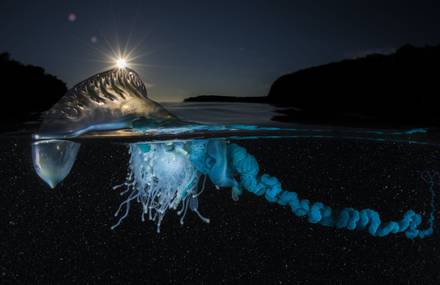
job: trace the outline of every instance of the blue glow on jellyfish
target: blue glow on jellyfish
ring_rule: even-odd
[[[325,226],[351,230],[365,230],[372,236],[382,237],[392,234],[404,233],[407,238],[422,238],[432,235],[434,223],[434,201],[435,197],[434,186],[438,184],[440,177],[438,172],[424,172],[421,177],[428,185],[432,196],[430,217],[426,228],[421,229],[422,219],[421,215],[412,210],[406,211],[401,220],[384,222],[377,211],[370,209],[357,210],[352,208],[344,208],[337,211],[319,201],[313,203],[306,199],[300,199],[297,193],[284,190],[276,177],[259,173],[259,166],[255,157],[247,152],[243,147],[220,140],[194,140],[189,142],[138,144],[132,144],[128,147],[130,155],[129,172],[125,183],[116,187],[125,186],[124,194],[128,195],[116,213],[117,216],[125,206],[125,211],[113,229],[128,215],[131,201],[135,200],[143,205],[142,221],[147,214],[149,219],[156,222],[158,231],[167,209],[176,209],[180,206],[178,214],[182,215],[181,224],[189,206],[204,222],[210,222],[198,212],[198,198],[204,188],[204,182],[200,192],[198,184],[201,176],[208,177],[217,188],[232,188],[232,198],[237,201],[244,189],[258,196],[264,196],[267,201],[289,207],[295,216],[307,218],[308,222]]]
[[[120,206],[115,215],[119,214],[124,206],[126,210],[117,223],[112,228],[117,227],[123,219],[127,217],[129,210],[131,201],[135,200],[142,204],[142,221],[144,221],[146,216],[151,220],[157,222],[157,231],[160,232],[160,225],[167,210],[172,209],[176,210],[180,206],[178,213],[181,217],[181,224],[189,207],[194,212],[204,221],[208,223],[209,220],[201,215],[198,210],[198,196],[203,190],[204,184],[200,192],[197,192],[199,182],[200,174],[190,161],[188,153],[184,148],[184,143],[159,143],[157,144],[130,144],[129,149],[130,156],[129,171],[125,183],[115,186],[114,188],[124,187],[122,194],[126,194],[127,198]]]

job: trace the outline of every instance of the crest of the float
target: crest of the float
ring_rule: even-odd
[[[129,67],[128,59],[120,58],[115,59],[113,67],[109,70],[94,75],[79,83],[69,90],[53,107],[43,114],[43,120],[39,132],[34,135],[35,142],[32,147],[32,151],[34,167],[37,173],[52,189],[68,175],[73,165],[79,150],[80,144],[69,139],[81,137],[86,134],[136,128],[140,126],[146,128],[150,126],[158,127],[177,121],[176,117],[148,97],[146,87],[138,73]]]

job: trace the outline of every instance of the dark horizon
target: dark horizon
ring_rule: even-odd
[[[435,45],[440,43],[439,17],[440,3],[433,1],[386,1],[366,1],[362,3],[316,1],[312,3],[293,1],[248,1],[237,3],[230,1],[213,2],[197,1],[188,2],[170,1],[160,3],[129,0],[122,3],[115,1],[58,1],[52,0],[43,2],[7,0],[0,2],[0,51],[10,53],[13,58],[23,63],[41,66],[51,73],[66,81],[69,87],[88,77],[109,67],[104,55],[119,45],[131,49],[137,46],[136,55],[143,55],[136,59],[134,68],[140,73],[154,99],[160,101],[179,101],[186,97],[209,93],[230,96],[266,96],[272,82],[281,75],[305,68],[376,52],[388,53],[405,44],[412,44],[416,46]]]

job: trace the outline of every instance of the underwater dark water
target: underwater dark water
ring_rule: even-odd
[[[440,283],[440,244],[437,228],[431,237],[410,240],[402,234],[376,238],[363,231],[330,228],[308,223],[305,219],[297,217],[288,209],[246,192],[236,202],[232,200],[230,189],[216,189],[208,180],[205,191],[199,198],[199,211],[211,220],[209,224],[203,223],[192,211],[187,214],[184,225],[180,225],[179,218],[174,211],[167,212],[158,235],[154,222],[140,220],[141,204],[134,203],[127,218],[114,230],[109,229],[118,221],[114,214],[122,200],[120,192],[111,188],[125,180],[129,158],[127,144],[107,140],[84,141],[70,175],[54,189],[50,189],[35,173],[32,166],[31,142],[28,137],[3,136],[0,145],[0,230],[0,278],[2,284],[27,283],[173,283],[234,284],[241,283],[288,284],[306,281],[351,281],[424,284]],[[398,220],[406,210],[411,208],[422,214],[425,222],[431,210],[431,194],[421,176],[422,171],[439,171],[440,148],[434,143],[420,144],[392,140],[377,141],[331,137],[297,137],[267,138],[232,140],[255,156],[262,172],[271,174],[280,180],[284,188],[312,201],[322,201],[334,207],[374,208],[387,220]],[[439,215],[436,211],[434,227],[438,227]]]

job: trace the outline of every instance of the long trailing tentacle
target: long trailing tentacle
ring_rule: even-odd
[[[431,204],[432,209],[428,223],[427,228],[423,229],[418,228],[422,222],[421,215],[410,209],[405,213],[400,221],[394,221],[382,222],[380,215],[377,211],[370,209],[357,210],[352,208],[345,208],[339,211],[336,211],[320,202],[311,203],[308,199],[299,199],[297,193],[283,190],[278,179],[267,174],[259,175],[259,167],[255,157],[250,154],[242,147],[236,144],[229,144],[228,147],[229,156],[231,160],[231,166],[235,174],[239,176],[240,185],[249,192],[259,196],[264,196],[269,202],[273,202],[283,205],[288,205],[296,216],[301,217],[307,217],[309,222],[314,224],[318,223],[325,226],[330,226],[338,228],[345,228],[351,230],[360,230],[367,229],[371,235],[382,237],[390,234],[405,233],[407,238],[412,239],[417,237],[422,238],[432,235],[434,226],[435,200],[435,186],[438,186],[440,176],[438,172],[432,171],[423,173],[422,178],[428,185],[428,189],[431,193],[432,197]]]

